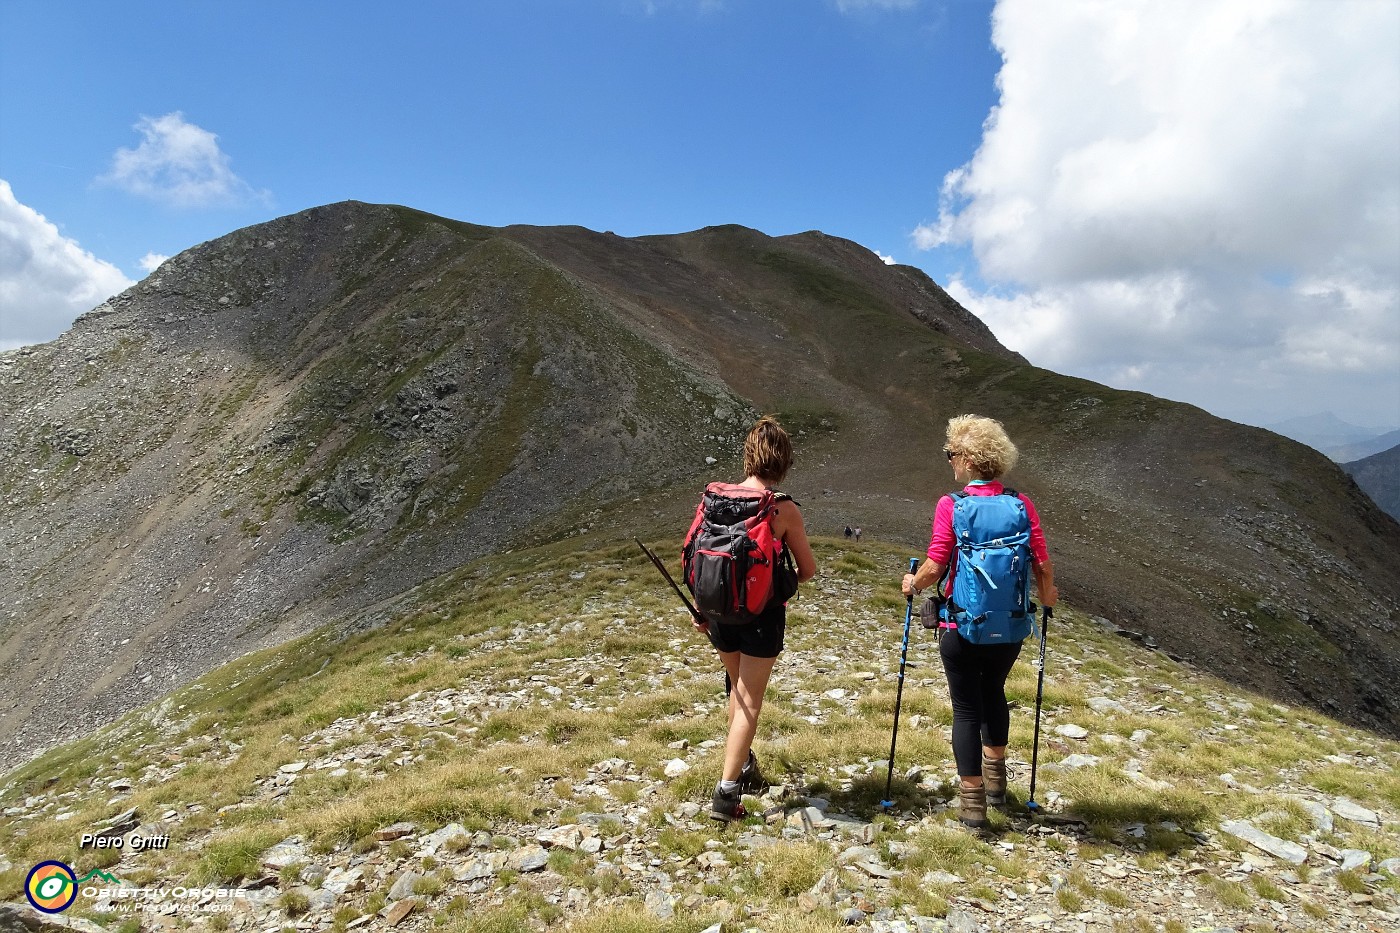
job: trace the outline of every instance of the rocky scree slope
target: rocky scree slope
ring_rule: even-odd
[[[775,788],[748,801],[755,816],[735,827],[718,827],[701,812],[720,764],[725,706],[717,662],[633,547],[575,551],[560,546],[484,560],[421,588],[414,606],[387,628],[341,641],[328,632],[235,663],[77,744],[48,754],[0,782],[0,897],[16,900],[30,863],[60,857],[83,873],[99,865],[127,884],[232,886],[220,929],[528,930],[815,933],[851,928],[863,933],[1384,931],[1400,921],[1400,744],[1249,694],[1119,636],[1103,621],[1062,606],[1050,632],[1037,790],[1047,818],[1032,820],[1025,806],[1036,681],[1028,650],[1012,673],[1011,806],[981,835],[956,825],[947,699],[932,637],[915,628],[903,701],[892,811],[882,812],[903,614],[893,590],[903,549],[818,539],[821,574],[792,603],[788,645],[774,679],[756,747]],[[117,901],[84,897],[69,913],[84,928],[115,928],[126,920]],[[169,834],[168,850],[77,849],[80,831],[125,838]],[[176,916],[146,915],[143,930],[212,922],[211,901]]]
[[[1024,464],[1010,480],[1042,505],[1066,595],[1167,650],[1243,683],[1393,732],[1400,571],[1400,530],[1323,457],[1283,438],[1217,420],[1198,410],[1061,376],[1027,365],[917,269],[887,266],[862,246],[814,232],[775,238],[736,226],[630,239],[573,228],[483,228],[394,207],[345,202],[249,228],[183,253],[50,344],[0,356],[0,588],[10,597],[0,620],[0,737],[20,760],[239,654],[331,621],[348,630],[380,623],[419,582],[480,555],[607,526],[622,540],[646,522],[682,527],[700,481],[733,476],[738,440],[757,410],[777,411],[798,435],[799,459],[792,486],[817,532],[860,523],[871,533],[921,546],[935,497],[949,488],[939,448],[944,419],[969,409],[1002,418],[1023,446]]]
[[[53,728],[89,726],[239,654],[335,618],[344,619],[449,567],[504,546],[545,521],[585,527],[591,502],[633,495],[695,473],[708,452],[732,448],[747,411],[741,398],[638,337],[586,287],[505,238],[395,210],[342,204],[236,233],[173,258],[147,280],[83,318],[60,340],[0,358],[4,478],[0,587],[9,597],[0,634],[0,737],[22,754],[53,739]]]

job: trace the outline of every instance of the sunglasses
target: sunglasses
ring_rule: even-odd
[[[957,454],[952,450],[948,448],[944,448],[945,453],[947,460],[951,462]]]

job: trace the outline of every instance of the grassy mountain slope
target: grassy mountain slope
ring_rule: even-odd
[[[263,930],[291,923],[339,930],[411,906],[399,929],[464,931],[539,929],[697,933],[717,922],[781,933],[836,931],[850,922],[982,923],[1008,929],[1069,929],[1080,923],[1111,930],[1383,930],[1396,919],[1400,746],[1307,710],[1275,704],[1110,633],[1083,613],[1064,608],[1050,629],[1036,798],[1060,821],[1036,824],[1025,809],[1037,679],[1027,651],[1011,676],[1013,805],[980,840],[951,824],[950,714],[931,636],[914,626],[890,812],[882,811],[904,608],[894,586],[909,549],[878,542],[815,541],[822,572],[790,606],[788,649],[776,670],[756,747],[766,769],[786,789],[750,803],[755,814],[745,825],[722,829],[697,812],[718,770],[725,717],[718,662],[640,553],[597,530],[574,540],[481,559],[424,585],[389,626],[347,637],[330,629],[248,656],[175,691],[169,698],[0,778],[0,898],[15,900],[31,863],[57,857],[83,873],[100,866],[130,886],[237,886],[243,892],[214,928]],[[78,849],[78,833],[134,808],[138,835],[169,834],[166,850]],[[1241,819],[1305,850],[1301,867],[1268,858],[1221,828]],[[108,903],[84,896],[71,912],[116,929],[129,920]],[[812,827],[804,809],[818,797],[830,804]]]
[[[681,293],[710,296],[683,279],[681,269],[720,269],[713,300],[692,300],[672,328],[676,348],[763,408],[792,414],[808,428],[799,483],[824,495],[813,518],[825,532],[853,522],[914,544],[924,541],[933,498],[949,488],[937,451],[945,418],[970,409],[1003,419],[1027,453],[1011,482],[1043,503],[1069,594],[1122,625],[1148,633],[1168,650],[1274,692],[1359,715],[1396,732],[1400,711],[1385,686],[1395,669],[1387,646],[1395,644],[1400,574],[1400,530],[1351,491],[1338,469],[1315,452],[1264,431],[1233,425],[1193,408],[1042,371],[996,347],[930,282],[918,293],[904,290],[922,274],[903,267],[881,274],[879,259],[854,244],[815,233],[775,239],[731,226],[673,238],[644,238],[648,247],[664,253],[679,285],[644,278],[593,239],[557,247],[558,231],[528,231],[533,247],[554,261],[632,298],[630,305],[665,310]],[[1355,536],[1374,545],[1353,548],[1343,543]],[[648,319],[658,326],[674,319],[661,312]]]
[[[1025,451],[1011,482],[1041,504],[1065,593],[1077,606],[1152,637],[1165,649],[1242,684],[1311,703],[1372,727],[1400,733],[1400,708],[1389,692],[1400,647],[1400,526],[1379,511],[1324,457],[1277,436],[1217,420],[1196,409],[1052,374],[1024,363],[918,270],[887,266],[857,244],[816,233],[774,238],[736,226],[633,240],[572,228],[483,228],[399,208],[343,202],[246,229],[186,252],[49,344],[0,356],[0,588],[13,596],[0,628],[0,736],[21,758],[149,700],[231,658],[331,622],[352,630],[381,623],[414,587],[473,558],[604,527],[622,541],[640,521],[665,519],[678,535],[701,481],[732,476],[738,440],[757,410],[777,411],[797,434],[800,460],[791,484],[815,531],[833,533],[849,522],[914,547],[924,543],[934,499],[950,487],[939,449],[944,419],[968,409],[1002,418]]]

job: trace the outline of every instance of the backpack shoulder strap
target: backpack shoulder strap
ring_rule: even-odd
[[[1009,496],[1016,500],[1018,503],[1022,502],[1020,493],[1014,489],[1007,487],[1003,489],[1002,495]],[[1025,527],[1027,532],[1029,531],[1029,517],[1023,507],[1022,512],[1025,523]]]
[[[964,490],[958,490],[947,495],[955,499],[963,499],[968,498],[970,494]]]

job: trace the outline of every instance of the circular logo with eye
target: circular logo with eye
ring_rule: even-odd
[[[58,913],[69,907],[76,898],[78,892],[75,874],[69,866],[59,861],[45,861],[35,866],[27,876],[25,888],[26,897],[37,910],[47,913]]]

